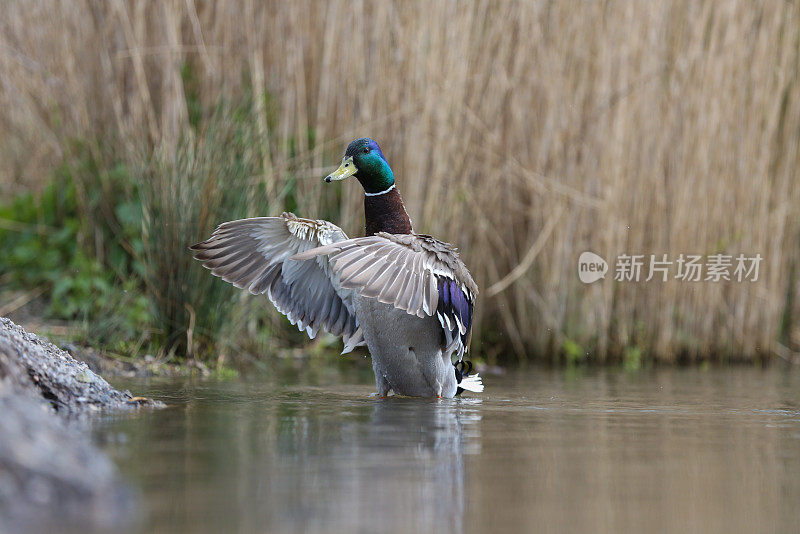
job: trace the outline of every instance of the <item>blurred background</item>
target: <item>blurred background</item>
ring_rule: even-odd
[[[227,2],[19,1],[4,2],[0,31],[0,311],[25,326],[136,359],[147,353],[177,360],[232,361],[246,354],[260,358],[307,342],[263,297],[251,297],[214,278],[192,259],[187,248],[225,220],[292,211],[301,216],[332,220],[352,236],[363,233],[362,191],[356,181],[328,187],[320,179],[338,163],[349,140],[365,135],[377,139],[390,162],[416,229],[456,244],[480,287],[472,357],[488,362],[620,363],[631,369],[654,362],[794,360],[800,350],[800,190],[798,176],[800,136],[800,6],[795,2],[455,2]],[[725,254],[763,257],[757,282],[613,281],[614,258],[622,254]],[[611,273],[589,286],[577,277],[577,257],[587,249],[610,261]],[[324,337],[307,350],[333,353],[339,342]]]

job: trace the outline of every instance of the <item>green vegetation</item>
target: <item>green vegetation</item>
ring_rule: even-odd
[[[107,346],[110,350],[127,351],[132,346],[141,345],[152,327],[152,305],[141,292],[141,277],[145,267],[138,258],[141,247],[141,209],[136,203],[124,202],[112,207],[113,226],[123,239],[104,239],[99,243],[101,250],[95,249],[87,219],[90,214],[97,215],[100,198],[94,194],[81,199],[74,177],[66,168],[60,168],[39,197],[27,193],[16,197],[8,204],[0,205],[0,219],[6,223],[0,230],[0,242],[4,243],[5,254],[0,255],[0,275],[10,288],[20,288],[41,293],[48,302],[47,314],[53,318],[78,321],[93,327],[84,329],[86,341]],[[101,224],[91,228],[101,235],[112,236],[111,224]],[[117,168],[108,176],[113,181],[125,179],[124,170]]]
[[[127,357],[147,352],[169,356],[208,358],[231,352],[254,351],[273,352],[285,340],[300,337],[280,324],[282,320],[268,316],[267,307],[212,276],[193,261],[187,246],[205,237],[221,221],[269,212],[270,206],[262,183],[252,178],[262,171],[257,142],[241,111],[221,104],[212,116],[196,126],[204,128],[183,139],[173,155],[156,154],[124,164],[96,157],[103,150],[76,142],[70,160],[61,165],[39,195],[24,192],[0,207],[0,241],[8,252],[0,257],[0,277],[9,288],[35,292],[47,301],[47,317],[77,324],[77,339]],[[229,376],[232,370],[219,364],[217,370]],[[292,190],[286,190],[283,198],[292,199]]]

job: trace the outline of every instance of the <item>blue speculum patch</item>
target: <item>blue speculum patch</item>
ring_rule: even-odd
[[[471,325],[471,319],[473,310],[473,306],[456,281],[445,277],[439,277],[438,282],[439,300],[437,308],[437,312],[450,316],[454,332],[459,327],[452,319],[457,316],[466,329],[465,334],[461,336],[463,345],[466,345],[468,335]]]

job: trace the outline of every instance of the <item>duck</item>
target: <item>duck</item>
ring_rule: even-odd
[[[466,390],[479,393],[485,390],[479,373],[472,373],[472,364],[463,358],[469,349],[478,287],[454,246],[428,235],[415,233],[395,181],[394,174],[377,141],[366,137],[349,142],[339,167],[323,179],[326,184],[355,177],[364,190],[365,236],[352,238],[330,221],[308,219],[286,212],[277,217],[256,217],[224,222],[215,229],[209,238],[190,247],[197,259],[216,276],[254,295],[266,295],[275,308],[313,340],[321,331],[343,338],[343,355],[365,345],[371,357],[378,397],[383,398],[391,394],[416,397],[452,398]]]

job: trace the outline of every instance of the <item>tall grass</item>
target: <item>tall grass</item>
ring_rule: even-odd
[[[178,333],[189,327],[188,299],[169,289],[205,274],[186,262],[185,246],[219,222],[261,209],[277,214],[287,206],[301,215],[330,217],[352,235],[362,228],[361,196],[356,182],[328,188],[319,181],[350,139],[367,134],[377,139],[390,159],[416,229],[457,243],[481,287],[474,348],[489,358],[516,355],[521,358],[652,358],[664,361],[714,357],[755,360],[800,349],[800,265],[800,190],[798,180],[800,133],[800,6],[795,2],[469,2],[221,2],[17,1],[4,3],[0,31],[0,193],[38,189],[55,166],[70,158],[71,139],[89,140],[97,151],[138,169],[144,199],[149,199],[149,289],[168,301],[162,311]],[[612,261],[618,254],[760,254],[765,258],[758,282],[600,282],[586,287],[577,278],[577,256],[588,249]],[[247,124],[252,134],[233,143],[217,140],[207,126],[223,101],[248,102],[227,118]],[[247,151],[248,162],[231,162],[235,150]]]
[[[258,149],[254,150],[249,128],[244,127],[228,113],[222,113],[227,123],[215,118],[201,136],[186,136],[175,149],[166,153],[157,149],[151,156],[140,158],[146,165],[135,170],[142,182],[143,234],[143,249],[146,289],[153,298],[157,321],[166,347],[194,356],[197,341],[208,345],[208,336],[218,336],[225,331],[234,337],[242,331],[230,320],[230,288],[198,268],[187,250],[187,245],[205,239],[204,230],[217,225],[224,214],[234,218],[249,217],[268,209],[269,204],[264,196],[259,194],[260,183],[252,178],[259,169]]]

